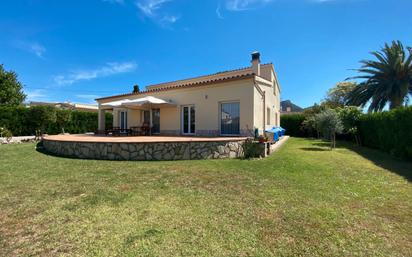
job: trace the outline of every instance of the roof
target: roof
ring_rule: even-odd
[[[87,104],[82,104],[67,102],[40,102],[32,101],[28,103],[27,106],[51,106],[63,108],[68,108],[83,109],[98,110],[98,106],[97,105]]]
[[[157,84],[146,86],[146,90],[135,93],[129,93],[99,98],[95,100],[100,100],[126,96],[145,94],[154,92],[158,92],[176,89],[184,88],[195,87],[231,81],[244,79],[251,78],[255,76],[251,67],[239,68],[241,69],[230,70],[202,76],[181,80]],[[269,63],[261,65],[261,70],[273,69],[273,63]]]
[[[240,68],[232,70],[223,71],[211,74],[199,76],[197,77],[180,80],[175,81],[156,84],[146,86],[147,90],[158,88],[164,88],[186,83],[192,83],[205,81],[213,79],[216,79],[229,77],[248,74],[253,73],[253,71],[251,67],[243,67],[245,68]],[[261,70],[267,69],[271,67],[272,67],[272,63],[267,63],[269,64],[262,64],[261,66]]]

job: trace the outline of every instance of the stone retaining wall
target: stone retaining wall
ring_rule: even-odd
[[[161,142],[139,143],[83,142],[60,141],[48,140],[43,140],[43,146],[45,150],[51,153],[62,156],[73,157],[87,159],[118,160],[180,160],[203,159],[213,159],[234,158],[243,157],[243,145],[244,141],[231,141],[199,142]]]

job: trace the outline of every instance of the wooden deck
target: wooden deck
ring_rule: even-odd
[[[200,137],[178,136],[125,136],[117,137],[96,135],[79,134],[75,135],[53,135],[44,137],[45,140],[59,141],[72,142],[91,142],[96,143],[101,142],[124,143],[137,143],[176,142],[214,142],[237,141],[242,141],[246,139],[246,137]]]

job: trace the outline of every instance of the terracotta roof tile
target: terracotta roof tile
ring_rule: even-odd
[[[138,92],[139,93],[129,93],[116,95],[105,97],[94,99],[96,100],[100,100],[113,98],[125,96],[140,95],[150,93],[167,91],[176,89],[187,88],[206,85],[215,83],[219,83],[224,82],[236,80],[250,78],[254,77],[256,75],[253,73],[245,73],[247,74],[243,74],[234,76],[230,76],[226,77],[207,80],[195,82],[178,84],[173,86],[156,88]]]
[[[96,100],[100,100],[126,96],[145,94],[153,92],[159,92],[176,89],[205,85],[213,83],[218,83],[233,80],[243,79],[255,76],[250,67],[251,66],[247,67],[219,72],[207,75],[204,75],[187,79],[173,81],[146,86],[146,90],[138,93],[129,93],[116,95],[94,99]],[[261,67],[266,67],[274,64],[270,63],[262,64]]]

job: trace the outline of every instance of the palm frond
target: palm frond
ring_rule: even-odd
[[[360,61],[361,67],[356,70],[360,75],[351,77],[345,80],[354,79],[363,79],[364,81],[357,86],[353,91],[349,93],[347,100],[348,104],[365,107],[369,103],[369,111],[382,111],[388,103],[391,108],[395,108],[400,106],[408,99],[407,95],[412,95],[412,51],[410,51],[408,56],[407,52],[400,41],[393,41],[391,44],[385,43],[384,47],[379,51],[370,52],[377,60],[364,60]]]

